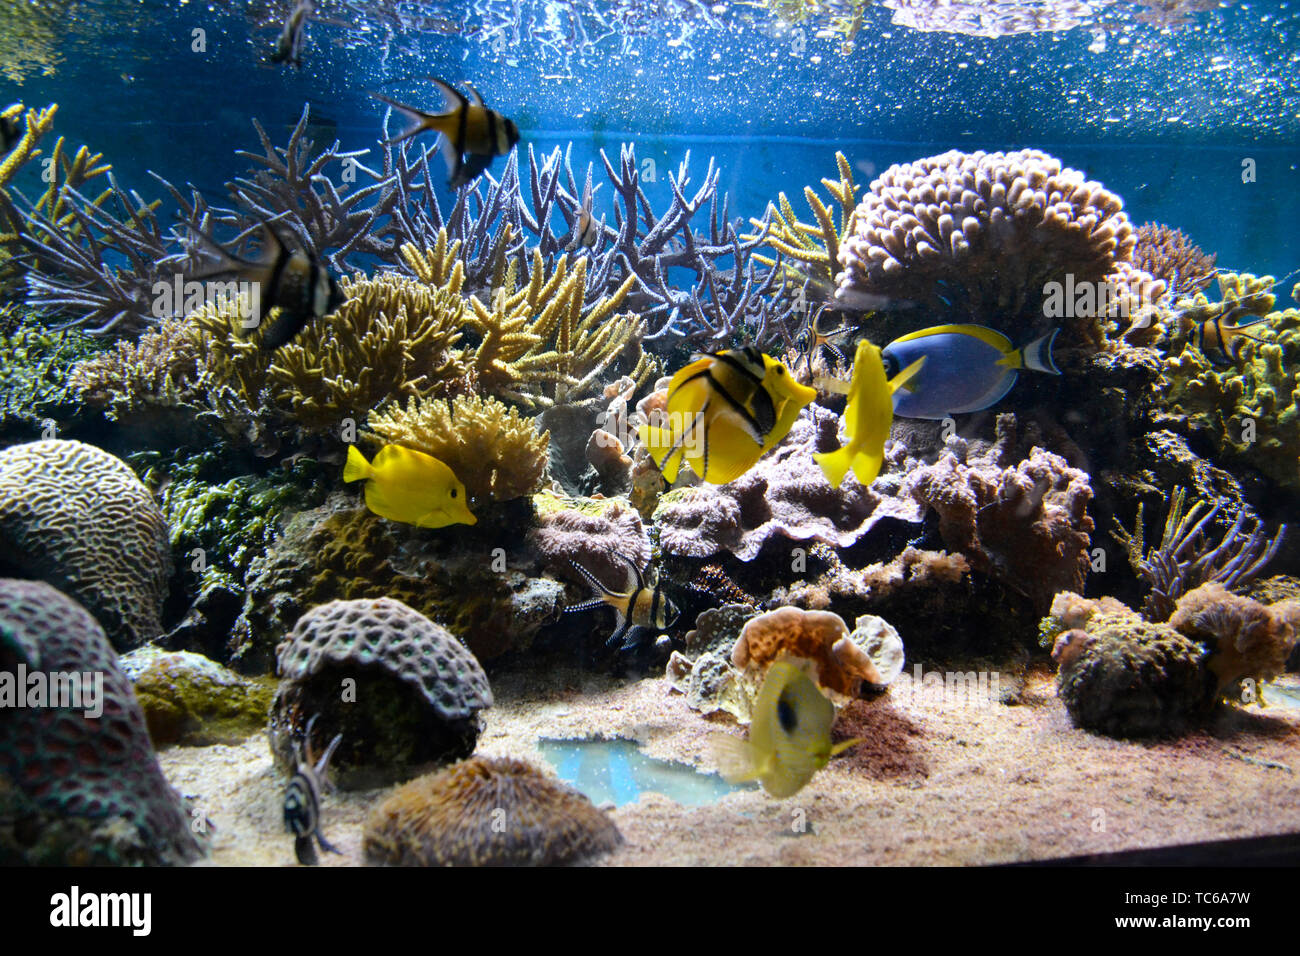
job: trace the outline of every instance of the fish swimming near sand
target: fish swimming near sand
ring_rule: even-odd
[[[425,131],[432,131],[440,135],[450,177],[448,187],[455,190],[472,182],[489,167],[496,156],[508,154],[521,137],[514,121],[487,107],[479,93],[468,83],[464,84],[469,94],[468,98],[442,79],[427,77],[443,94],[447,107],[442,113],[429,113],[374,92],[370,96],[391,106],[408,119],[409,125],[400,134],[385,141],[382,145],[391,146]]]
[[[879,348],[864,339],[857,345],[852,376],[848,389],[848,401],[843,417],[848,443],[834,452],[814,454],[814,458],[833,487],[839,488],[850,469],[865,488],[875,480],[883,464],[884,442],[888,438],[893,417],[893,396],[917,375],[927,360],[923,355],[891,378],[887,377]]]
[[[339,850],[328,842],[320,828],[320,796],[329,761],[342,739],[342,734],[336,734],[318,761],[314,761],[310,744],[312,728],[318,715],[309,720],[304,737],[305,760],[299,753],[295,773],[287,785],[283,805],[283,815],[286,829],[295,835],[295,854],[300,864],[317,866],[319,860],[313,840],[325,851],[341,855]]]
[[[755,702],[748,741],[722,733],[710,735],[710,743],[723,777],[733,784],[758,780],[768,794],[777,798],[785,798],[798,793],[831,758],[862,742],[862,737],[832,745],[831,730],[835,717],[835,707],[804,671],[788,660],[778,660],[771,665]]]
[[[1052,347],[1059,330],[1054,330],[1017,349],[1007,337],[996,330],[975,324],[953,324],[922,329],[894,340],[884,347],[882,354],[886,375],[891,376],[918,359],[925,359],[925,367],[894,398],[894,413],[900,417],[939,420],[950,416],[989,408],[1004,398],[1015,384],[1022,368],[1056,375],[1060,374],[1052,358]]]
[[[427,454],[400,445],[388,444],[383,447],[372,461],[367,461],[355,445],[349,446],[343,474],[344,483],[365,480],[365,502],[370,511],[388,519],[427,528],[439,528],[454,524],[476,524],[477,519],[469,510],[465,486],[446,464]]]
[[[290,251],[269,223],[262,223],[262,250],[257,260],[249,260],[238,256],[203,232],[193,231],[219,258],[216,264],[188,277],[200,281],[221,276],[232,276],[243,282],[256,283],[259,291],[257,311],[246,318],[248,328],[261,328],[260,345],[265,349],[274,349],[288,343],[311,321],[317,320],[337,310],[345,300],[336,280],[317,256],[304,250]],[[279,309],[268,323],[264,321],[275,309]]]
[[[617,625],[607,642],[607,646],[616,643],[634,628],[649,627],[661,630],[672,625],[678,616],[678,608],[665,593],[658,582],[647,583],[648,566],[644,571],[623,554],[617,555],[630,568],[631,576],[624,591],[610,589],[585,567],[574,561],[569,562],[598,595],[594,600],[564,608],[566,613],[577,612],[607,605],[614,608],[617,614]]]
[[[670,379],[666,404],[667,426],[641,425],[637,430],[653,461],[668,482],[674,481],[683,460],[706,481],[719,485],[738,478],[787,435],[800,411],[816,397],[816,390],[798,383],[784,364],[752,347],[742,348],[697,356]]]

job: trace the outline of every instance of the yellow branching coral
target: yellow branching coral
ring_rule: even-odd
[[[261,348],[255,335],[242,338],[236,305],[219,308],[207,304],[188,319],[196,331],[203,370],[199,390],[231,388],[250,408],[268,408],[310,431],[335,429],[344,418],[360,419],[386,400],[456,394],[467,389],[466,371],[455,348],[465,313],[464,300],[457,294],[455,281],[443,289],[387,273],[372,278],[346,278],[339,284],[347,300],[335,313],[310,324],[290,343],[274,351]]]
[[[459,265],[463,271],[466,264],[461,240],[450,241],[445,227],[440,229],[433,246],[422,250],[411,243],[404,244],[399,250],[404,262],[420,280],[432,285],[443,286],[450,281],[454,269]],[[516,235],[513,227],[507,224],[500,230],[487,260],[490,264],[490,286],[495,289],[503,286],[507,280],[507,253],[514,244]]]
[[[29,160],[40,154],[36,147],[39,142],[52,128],[54,116],[58,108],[56,103],[42,109],[27,109],[24,114],[24,107],[19,103],[8,107],[0,116],[7,120],[15,119],[19,114],[23,114],[23,122],[24,132],[18,143],[13,147],[0,164],[0,190],[8,185],[23,165]]]
[[[388,441],[432,455],[449,466],[473,497],[504,501],[534,493],[540,486],[548,459],[549,431],[538,434],[533,421],[520,417],[519,411],[489,397],[459,396],[454,401],[410,399],[405,407],[396,404],[370,414],[369,428]]]
[[[1226,273],[1219,276],[1222,299],[1212,303],[1203,295],[1180,300],[1173,335],[1156,392],[1161,405],[1171,414],[1186,417],[1191,427],[1208,435],[1224,453],[1239,456],[1284,486],[1300,489],[1300,310],[1274,311],[1273,278]],[[1194,326],[1222,315],[1230,315],[1229,325],[1259,315],[1265,320],[1251,324],[1248,338],[1237,343],[1235,364],[1217,367],[1190,340]]]
[[[586,300],[586,259],[580,259],[571,269],[567,255],[559,258],[548,277],[540,253],[535,250],[530,282],[516,291],[514,269],[508,270],[505,282],[492,294],[490,308],[472,296],[469,301],[472,311],[466,314],[467,325],[482,337],[480,343],[464,352],[477,388],[531,406],[544,406],[576,400],[599,389],[601,377],[627,348],[638,346],[642,325],[640,317],[632,313],[613,314],[636,282],[632,275],[613,293],[588,308]],[[642,352],[631,375],[641,385],[657,370],[653,360]]]
[[[832,205],[838,206],[838,218],[811,187],[805,187],[804,196],[816,220],[816,226],[799,221],[791,204],[784,193],[779,194],[777,205],[769,205],[770,226],[767,242],[773,249],[803,266],[785,265],[787,277],[800,285],[809,278],[824,299],[835,290],[840,244],[852,229],[852,218],[857,204],[856,193],[859,187],[855,185],[851,166],[844,154],[836,152],[836,160],[840,177],[838,182],[824,177],[822,183],[832,197]],[[775,260],[756,255],[758,261],[773,267]],[[763,224],[761,220],[751,219],[752,224],[760,229]],[[756,234],[743,237],[753,240]]]

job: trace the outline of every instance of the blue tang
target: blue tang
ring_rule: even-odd
[[[1022,368],[1060,375],[1051,357],[1052,344],[1059,330],[1054,330],[1018,349],[1005,335],[991,328],[970,324],[953,324],[922,329],[894,340],[881,351],[886,375],[891,376],[920,359],[926,359],[924,366],[893,397],[895,415],[903,417],[938,420],[956,414],[972,412],[988,408],[1000,401],[1012,388]]]

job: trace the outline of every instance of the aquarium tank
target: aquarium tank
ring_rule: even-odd
[[[1201,851],[1300,854],[1300,99],[1300,6],[1227,0],[34,0],[0,5],[0,864],[39,866],[950,865],[1178,859]]]

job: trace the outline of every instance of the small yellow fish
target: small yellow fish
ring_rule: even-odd
[[[769,795],[779,798],[792,796],[804,787],[816,772],[824,767],[832,757],[862,742],[862,737],[832,745],[830,733],[835,716],[834,705],[826,698],[807,674],[788,661],[777,661],[770,666],[754,707],[749,739],[745,741],[726,734],[713,734],[710,739],[721,773],[731,783],[758,780]]]
[[[666,407],[668,427],[641,425],[637,431],[656,465],[669,483],[675,480],[683,458],[703,480],[720,485],[738,478],[787,435],[800,410],[816,398],[816,391],[795,381],[785,365],[751,346],[694,357],[692,362],[678,371],[669,383]]]
[[[368,479],[365,488],[366,505],[372,512],[388,519],[427,528],[438,528],[453,524],[475,524],[477,519],[469,510],[465,488],[448,466],[432,456],[398,445],[389,444],[382,447],[371,464],[355,446],[350,445],[342,479],[346,482]]]
[[[913,362],[891,379],[887,379],[879,348],[864,339],[858,343],[844,417],[849,443],[836,451],[813,455],[832,487],[839,488],[850,468],[864,488],[874,481],[882,467],[884,443],[888,437],[893,416],[892,394],[915,376],[926,360],[924,356]]]

